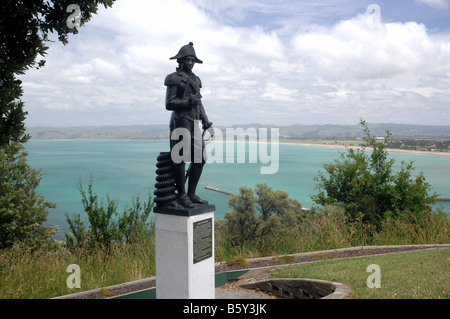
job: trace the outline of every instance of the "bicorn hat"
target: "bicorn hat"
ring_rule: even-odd
[[[174,59],[178,59],[183,58],[187,56],[193,56],[195,59],[196,63],[203,63],[203,61],[197,58],[195,51],[193,47],[193,43],[191,42],[190,41],[188,45],[185,45],[181,48],[176,56],[170,58],[171,60]]]

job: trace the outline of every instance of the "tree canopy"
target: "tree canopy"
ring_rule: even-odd
[[[78,0],[75,7],[69,7],[75,1],[71,0],[1,0],[0,5],[0,147],[12,141],[24,142],[30,138],[25,133],[25,126],[24,121],[27,114],[24,110],[24,104],[20,99],[23,93],[20,80],[15,77],[22,74],[30,68],[39,68],[45,65],[45,60],[37,61],[39,56],[44,57],[49,49],[45,44],[50,41],[49,35],[55,33],[63,44],[67,44],[69,35],[78,32],[76,25],[80,27],[91,19],[92,15],[96,13],[99,4],[110,8],[115,0]]]

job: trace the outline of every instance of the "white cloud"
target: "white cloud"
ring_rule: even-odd
[[[51,44],[46,66],[40,70],[32,70],[23,78],[25,91],[24,100],[29,113],[28,120],[29,125],[135,124],[168,123],[170,115],[164,108],[165,88],[163,84],[165,75],[175,71],[176,62],[168,59],[176,54],[181,46],[192,40],[198,56],[205,63],[195,66],[194,72],[201,77],[204,86],[202,94],[209,117],[216,125],[226,125],[258,122],[284,125],[297,123],[306,124],[326,123],[355,124],[362,116],[369,122],[390,122],[441,124],[450,124],[448,112],[450,79],[450,35],[429,33],[425,25],[414,22],[406,23],[375,21],[365,13],[328,25],[305,24],[300,27],[266,28],[262,26],[231,26],[222,23],[204,8],[182,0],[120,0],[109,10],[101,10],[65,47],[58,43]],[[257,2],[241,3],[236,10],[246,17],[248,6],[254,5],[264,11],[269,10]],[[225,3],[209,1],[208,10],[220,11]],[[425,111],[432,106],[435,112]]]
[[[335,119],[348,124],[346,118],[355,121],[357,117],[364,117],[373,122],[406,122],[434,124],[445,124],[449,122],[448,111],[448,102],[442,103],[450,97],[448,89],[450,82],[450,56],[448,48],[449,43],[448,38],[431,36],[424,25],[413,22],[401,23],[381,23],[376,28],[367,23],[367,15],[360,15],[352,19],[342,21],[331,27],[315,26],[296,35],[291,41],[293,56],[305,62],[306,68],[312,70],[313,82],[326,82],[327,92],[312,95],[313,103],[321,105],[320,112],[336,115]],[[320,99],[321,94],[332,97],[333,101]],[[445,119],[433,116],[439,112]],[[372,87],[374,83],[378,84],[378,88]],[[325,117],[331,120],[331,115]]]
[[[425,26],[414,22],[381,24],[376,27],[371,27],[367,22],[367,17],[362,15],[353,19],[342,21],[331,28],[325,28],[321,27],[303,32],[294,37],[292,41],[293,51],[299,59],[307,61],[311,67],[316,68],[323,76],[336,79],[351,78],[355,79],[386,78],[407,74],[413,75],[418,74],[442,73],[450,67],[448,61],[450,56],[445,48],[448,44],[431,38],[428,34]],[[443,63],[437,63],[436,59]]]
[[[265,92],[262,96],[273,100],[277,102],[284,101],[292,101],[293,99],[294,94],[297,93],[297,90],[289,89],[283,87],[276,83],[268,82],[270,83],[266,83]]]
[[[415,0],[415,2],[424,4],[436,9],[447,9],[449,6],[449,1],[447,0]]]

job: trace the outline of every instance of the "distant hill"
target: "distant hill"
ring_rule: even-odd
[[[285,127],[280,130],[280,135],[283,136],[297,138],[357,138],[363,135],[361,124],[356,125],[294,125]],[[405,124],[398,124],[389,123],[385,124],[367,124],[372,133],[378,136],[385,136],[387,131],[391,132],[393,138],[450,138],[450,126],[413,125]]]
[[[27,128],[27,133],[31,135],[32,139],[41,140],[66,139],[169,139],[169,132],[168,125],[148,125],[142,126],[109,126],[87,127],[33,127]]]
[[[27,128],[27,132],[36,140],[70,139],[169,139],[169,130],[168,125],[158,124],[154,125],[107,126],[89,127],[31,127]],[[334,139],[357,138],[363,136],[361,125],[304,125],[274,126],[254,124],[232,126],[235,128],[240,127],[244,129],[251,128],[265,128],[278,127],[281,138],[304,139]],[[389,129],[394,139],[403,138],[450,138],[450,126],[415,125],[386,123],[387,124],[367,124],[372,133],[378,136],[385,136],[385,131]],[[221,126],[217,126],[216,129],[220,129],[225,136],[225,127]]]

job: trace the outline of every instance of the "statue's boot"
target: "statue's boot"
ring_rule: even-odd
[[[195,208],[195,206],[190,197],[185,193],[178,196],[178,200],[179,204],[183,206],[185,208]]]
[[[178,200],[179,204],[183,206],[185,208],[194,208],[195,206],[193,202],[191,200],[189,196],[187,196],[185,189],[185,166],[184,162],[179,164],[175,164],[174,166],[175,182],[178,195]]]
[[[196,204],[208,204],[208,202],[204,200],[203,200],[196,195],[195,194],[198,183],[203,169],[204,163],[191,163],[189,168],[188,189],[188,193],[187,193],[191,201]]]

